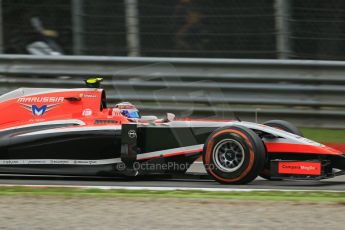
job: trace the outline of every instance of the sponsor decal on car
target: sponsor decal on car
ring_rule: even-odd
[[[80,97],[87,98],[97,98],[97,95],[93,94],[80,94]]]
[[[86,117],[91,116],[92,116],[93,112],[91,109],[84,109],[82,112],[82,116]]]
[[[59,105],[63,103],[64,99],[64,97],[27,97],[25,98],[20,98],[16,101],[21,105],[21,107],[28,111],[32,113],[33,116],[42,116],[47,112],[55,108]],[[41,105],[33,104],[25,104],[28,103],[55,103],[53,104],[45,104]]]
[[[62,103],[64,101],[64,97],[27,97],[23,98],[19,98],[17,101],[17,102],[22,103]]]
[[[61,103],[57,104],[45,105],[40,106],[27,104],[21,103],[20,104],[25,110],[29,111],[35,116],[42,116],[47,112],[53,109]]]
[[[0,160],[0,165],[101,165],[112,164],[121,162],[121,158],[112,158],[110,159],[101,159],[93,160],[73,159],[75,160],[67,159],[14,159]]]
[[[137,136],[136,131],[134,130],[129,130],[128,132],[128,136],[133,139],[134,138],[138,137]]]
[[[98,125],[103,124],[117,124],[118,122],[114,120],[103,120],[97,119],[99,120],[95,120],[94,124]]]
[[[321,163],[319,162],[279,162],[278,167],[278,173],[283,174],[289,174],[308,175],[321,175]]]

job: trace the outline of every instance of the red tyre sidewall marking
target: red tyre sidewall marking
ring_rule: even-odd
[[[225,130],[223,130],[215,134],[209,142],[206,151],[205,164],[207,167],[207,171],[220,181],[229,182],[235,182],[239,180],[240,180],[247,175],[253,166],[254,162],[254,154],[252,145],[246,135],[241,132],[237,130],[229,129]],[[243,138],[244,138],[249,148],[250,157],[248,166],[247,167],[244,172],[241,173],[239,177],[235,178],[228,179],[220,177],[211,170],[209,168],[210,163],[211,159],[211,152],[214,141],[214,138],[224,133],[228,133],[230,132],[235,133],[239,135]]]

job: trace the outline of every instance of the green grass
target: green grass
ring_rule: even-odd
[[[301,130],[303,133],[305,137],[318,142],[338,143],[344,143],[345,145],[345,132],[344,130],[328,129],[305,128],[301,128]]]
[[[99,198],[157,198],[177,198],[182,199],[186,198],[191,199],[223,199],[230,200],[234,199],[239,200],[270,201],[293,201],[316,202],[335,202],[345,204],[345,192],[289,192],[267,191],[262,192],[258,191],[248,192],[210,192],[194,190],[192,191],[164,191],[142,190],[123,190],[119,189],[109,190],[93,189],[71,188],[63,188],[59,187],[55,188],[44,188],[22,187],[19,186],[15,187],[0,187],[0,198],[3,196],[44,196],[65,197],[69,198],[74,197]]]

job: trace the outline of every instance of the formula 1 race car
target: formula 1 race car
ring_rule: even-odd
[[[127,101],[112,107],[107,106],[105,91],[99,87],[101,79],[86,79],[87,88],[74,89],[21,88],[0,96],[0,174],[12,174],[104,176],[126,176],[153,175],[186,173],[189,166],[201,156],[207,173],[218,182],[228,184],[243,184],[251,182],[259,175],[267,179],[323,179],[345,174],[345,154],[339,151],[305,138],[297,128],[288,122],[280,120],[274,120],[261,124],[235,120],[217,121],[207,120],[175,119],[174,115],[169,113],[162,119],[152,116],[141,116],[136,107]]]

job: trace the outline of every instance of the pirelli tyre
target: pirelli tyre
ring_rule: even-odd
[[[227,127],[223,127],[216,130],[209,136],[204,145],[202,157],[207,173],[220,183],[225,184],[245,184],[254,180],[263,169],[266,157],[266,151],[263,142],[255,132],[245,127],[239,126],[231,126]]]
[[[264,125],[272,127],[283,130],[290,133],[298,135],[303,137],[303,134],[296,126],[289,122],[282,120],[272,120],[265,122]],[[263,170],[260,174],[260,178],[261,177],[268,180],[273,180],[271,179],[270,168],[270,162],[266,162],[266,164]],[[280,180],[282,179],[277,179]],[[275,180],[277,180],[276,178]]]
[[[292,123],[282,120],[272,120],[265,122],[264,125],[272,127],[283,130],[290,133],[298,135],[303,137],[303,133],[294,125]]]

